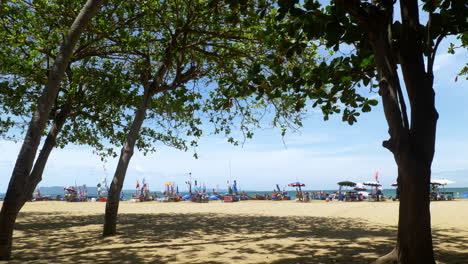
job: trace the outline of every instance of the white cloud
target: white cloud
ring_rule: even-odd
[[[441,55],[437,55],[435,60],[433,68],[434,72],[436,72],[440,70],[442,68],[447,66],[452,60],[454,55],[447,53]]]
[[[137,172],[144,173],[145,171],[140,164],[137,164],[135,167],[135,169]]]

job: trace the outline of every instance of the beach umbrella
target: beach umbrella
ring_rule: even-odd
[[[431,184],[436,185],[443,185],[452,184],[456,182],[450,180],[444,179],[433,179],[432,181],[431,179]]]
[[[293,187],[298,187],[299,189],[300,191],[301,189],[301,187],[305,187],[306,185],[303,183],[298,182],[294,182],[289,184],[288,185],[288,186]]]
[[[76,193],[76,190],[72,187],[66,187],[63,189],[71,193]]]
[[[354,190],[359,191],[363,191],[367,190],[367,189],[363,184],[359,183],[357,183],[354,188]]]
[[[352,187],[356,186],[356,183],[349,181],[343,181],[336,183],[341,186],[345,186]]]
[[[341,193],[343,185],[344,186],[348,187],[352,187],[356,186],[356,183],[355,182],[347,181],[343,181],[336,183],[339,185],[339,189],[338,192]]]
[[[361,184],[368,186],[370,186],[379,187],[383,185],[377,182],[373,182],[369,181],[368,182],[364,182]]]

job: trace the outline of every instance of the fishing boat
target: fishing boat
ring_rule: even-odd
[[[36,192],[34,192],[32,197],[31,201],[46,201],[53,200],[49,195],[43,196],[41,194],[40,188],[37,188]]]
[[[132,194],[131,199],[130,201],[135,202],[153,201],[154,199],[154,197],[150,194],[149,185],[146,183],[145,178],[143,178],[141,187],[138,180],[137,181],[136,186],[136,190],[135,194]]]
[[[107,182],[107,178],[105,176],[101,181],[101,182],[97,184],[97,201],[102,202],[106,202],[107,200],[107,196],[109,189]]]
[[[75,186],[64,187],[64,201],[71,202],[84,202],[88,201],[88,191],[86,185],[81,186],[79,187],[75,185]]]
[[[283,190],[280,189],[279,184],[276,184],[276,188],[271,196],[271,200],[289,200],[291,199],[287,192],[283,189]],[[302,185],[300,186],[306,186],[304,185],[306,184]]]
[[[163,193],[163,198],[159,200],[161,201],[164,202],[177,202],[181,200],[181,195],[179,195],[179,190],[177,185],[173,182],[169,181],[165,183],[165,190]]]
[[[240,198],[238,195],[237,182],[238,181],[234,180],[232,185],[229,184],[229,180],[228,183],[228,192],[224,197],[223,201],[226,202],[236,202],[240,200]]]

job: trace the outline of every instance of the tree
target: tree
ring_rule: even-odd
[[[145,11],[145,19],[134,25],[129,25],[127,31],[108,32],[106,38],[110,40],[118,39],[122,47],[126,47],[135,55],[130,62],[133,66],[135,77],[139,82],[134,84],[141,87],[141,100],[126,138],[110,188],[107,200],[103,236],[115,235],[120,192],[122,188],[127,168],[134,151],[134,147],[142,125],[147,116],[147,110],[151,107],[158,109],[177,106],[174,117],[180,116],[180,110],[186,109],[192,113],[199,110],[207,111],[214,110],[208,104],[202,109],[201,105],[193,100],[209,97],[209,101],[220,102],[223,108],[230,108],[231,98],[216,100],[217,93],[187,88],[188,84],[195,85],[201,80],[210,83],[234,71],[242,65],[250,64],[262,51],[253,38],[253,31],[258,30],[258,26],[254,11],[255,3],[235,3],[227,4],[223,1],[134,1],[131,10]],[[198,126],[202,125],[200,119],[192,116],[188,123],[189,128],[188,135],[198,137],[202,132]],[[162,102],[172,98],[172,103],[161,105]],[[221,123],[223,119],[213,120]],[[153,98],[158,99],[158,106]],[[246,20],[247,13],[251,15]],[[228,124],[224,123],[224,129]]]
[[[27,193],[28,188],[33,184],[29,177],[40,140],[43,132],[48,120],[50,111],[57,94],[72,52],[81,34],[88,24],[91,19],[97,12],[104,1],[102,0],[89,0],[81,10],[70,27],[65,37],[51,69],[48,75],[48,79],[37,105],[25,136],[24,141],[16,162],[0,214],[0,260],[7,260],[11,258],[12,235],[16,218],[18,213],[28,198]],[[9,4],[2,4],[2,12],[8,12]]]
[[[324,43],[326,47],[337,51],[351,47],[355,49],[349,55],[337,53],[331,61],[324,61],[311,72],[306,69],[300,69],[303,73],[299,78],[308,84],[294,90],[312,99],[316,99],[316,103],[329,102],[321,106],[325,116],[334,112],[341,112],[335,107],[338,102],[351,105],[356,104],[354,97],[356,86],[367,85],[378,87],[389,129],[390,139],[383,142],[383,146],[393,153],[398,169],[398,179],[400,191],[400,203],[397,242],[394,250],[389,254],[379,259],[375,263],[423,264],[434,263],[429,204],[429,189],[438,115],[436,110],[433,83],[434,78],[433,67],[439,45],[447,35],[457,35],[465,48],[468,43],[467,22],[468,11],[461,0],[424,1],[421,11],[416,0],[400,0],[401,21],[395,20],[394,7],[397,1],[383,0],[372,1],[350,0],[335,0],[323,9],[317,1],[309,0],[300,5],[295,1],[279,1],[279,6],[277,27],[283,28],[283,37],[307,45]],[[345,109],[343,119],[352,124],[359,113]],[[287,59],[301,53],[301,49],[293,50],[287,48],[283,51],[288,54]],[[427,23],[421,24],[420,12],[427,14]],[[400,77],[397,70],[399,66],[401,70],[405,88],[400,84]],[[317,97],[311,94],[312,88],[323,91]],[[367,105],[361,109],[365,112],[371,110]],[[372,79],[376,79],[377,84],[372,84]],[[372,105],[376,102],[367,101]]]
[[[49,115],[49,130],[39,155],[35,160],[29,174],[24,196],[29,198],[41,179],[50,154],[55,146],[63,147],[69,143],[91,145],[104,160],[108,155],[115,156],[113,146],[121,146],[126,134],[127,124],[132,120],[128,110],[135,105],[139,98],[138,87],[132,86],[130,75],[129,63],[122,63],[134,54],[126,53],[124,47],[106,39],[100,34],[103,29],[110,32],[116,31],[130,21],[135,22],[141,17],[141,13],[133,13],[110,25],[106,22],[124,12],[125,3],[117,2],[109,2],[90,24],[77,42],[76,47],[65,68],[65,77],[60,86]],[[32,5],[27,1],[21,1],[7,7],[10,15],[3,17],[1,34],[7,39],[0,47],[3,62],[0,66],[0,101],[5,112],[2,117],[7,116],[6,121],[1,123],[3,135],[8,135],[11,126],[17,126],[12,133],[15,138],[18,131],[24,129],[26,124],[21,121],[32,112],[41,94],[41,87],[47,83],[47,74],[50,70],[49,61],[57,59],[56,47],[60,45],[60,37],[67,28],[67,24],[71,23],[75,10],[79,10],[82,1],[54,4],[42,2]],[[185,142],[170,132],[179,128],[163,118],[154,118],[152,125],[159,131],[149,127],[144,128],[138,138],[137,148],[146,152],[156,149],[152,143],[159,142],[182,149],[187,149]],[[189,110],[178,110],[178,119],[183,120]],[[31,14],[34,14],[35,23],[30,23]],[[159,109],[158,113],[162,116],[168,114]],[[174,111],[174,107],[167,107],[167,111]],[[165,104],[170,104],[171,100],[165,99]]]
[[[121,47],[111,42],[103,40],[102,36],[93,32],[99,31],[104,26],[110,31],[116,31],[128,21],[136,21],[142,14],[135,14],[115,24],[106,24],[121,8],[123,4],[118,0],[117,3],[108,3],[106,8],[99,13],[78,42],[66,68],[65,77],[49,116],[51,120],[49,133],[39,157],[33,166],[44,166],[51,149],[57,145],[62,148],[69,143],[90,145],[104,158],[115,153],[112,148],[102,144],[102,138],[117,146],[121,145],[125,127],[130,117],[126,112],[127,108],[134,105],[137,97],[137,88],[132,86],[124,60],[133,54],[122,54]],[[47,73],[50,69],[49,61],[56,59],[56,48],[60,43],[60,36],[74,13],[81,5],[81,1],[69,1],[65,3],[55,4],[39,2],[32,6],[28,1],[20,1],[9,7],[9,13],[14,14],[3,19],[1,34],[5,34],[7,41],[2,44],[0,52],[4,60],[0,67],[0,102],[4,111],[1,132],[4,137],[13,138],[18,136],[18,130],[22,132],[27,124],[22,120],[32,112],[39,97],[41,87],[45,85]],[[29,23],[32,12],[36,23]],[[12,133],[7,132],[15,125]]]

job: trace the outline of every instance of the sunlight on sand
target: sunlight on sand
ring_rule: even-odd
[[[31,202],[26,204],[21,212],[16,225],[13,255],[14,260],[9,263],[263,263],[285,264],[319,263],[370,263],[373,259],[390,251],[395,241],[398,206],[398,202],[365,202],[347,203],[314,201],[310,203],[297,203],[293,201],[244,201],[237,203],[213,202],[202,204],[188,202],[170,203],[151,202],[141,203],[122,202],[119,209],[118,237],[101,238],[104,203]],[[468,259],[468,201],[434,202],[432,208],[436,257],[442,264],[461,264]]]

